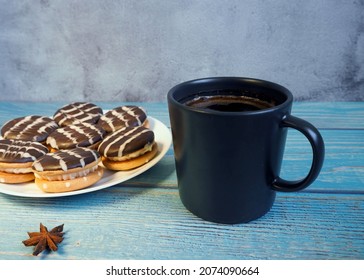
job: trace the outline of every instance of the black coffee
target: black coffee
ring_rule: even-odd
[[[269,108],[275,105],[270,103],[259,99],[246,96],[219,95],[213,96],[199,96],[192,99],[184,103],[185,105],[196,108],[227,112],[255,111]]]

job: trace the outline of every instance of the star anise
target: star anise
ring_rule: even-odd
[[[22,241],[25,246],[35,246],[35,248],[33,252],[33,255],[37,255],[41,252],[48,248],[53,251],[55,251],[58,249],[57,244],[61,243],[63,240],[63,224],[54,228],[50,231],[41,223],[40,224],[40,232],[28,232],[29,238],[29,239]]]

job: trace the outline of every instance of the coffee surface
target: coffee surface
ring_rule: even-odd
[[[230,112],[234,112],[255,111],[269,108],[274,106],[274,104],[255,98],[246,96],[224,95],[215,95],[213,96],[199,96],[187,101],[184,104],[191,107],[203,109],[207,109],[217,111]]]

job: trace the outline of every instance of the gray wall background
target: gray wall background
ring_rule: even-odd
[[[364,100],[364,0],[297,0],[293,1],[277,0],[254,1],[224,0],[176,0],[76,0],[72,1],[60,0],[0,0],[0,100],[43,101],[164,101],[168,89],[181,81],[210,76],[240,76],[260,78],[276,82],[290,88],[297,100],[334,101],[346,100],[351,101]]]

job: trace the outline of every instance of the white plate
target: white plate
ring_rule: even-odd
[[[161,160],[168,150],[171,144],[172,140],[170,131],[163,123],[156,119],[148,116],[150,130],[151,128],[154,132],[155,136],[155,140],[158,145],[158,154],[150,162],[138,168],[128,171],[120,171],[116,172],[105,169],[102,179],[95,184],[87,188],[70,192],[56,193],[46,193],[40,190],[33,182],[29,183],[15,184],[4,184],[0,183],[0,193],[16,196],[27,197],[39,197],[43,198],[69,196],[92,192],[106,188],[126,181],[148,170]]]

